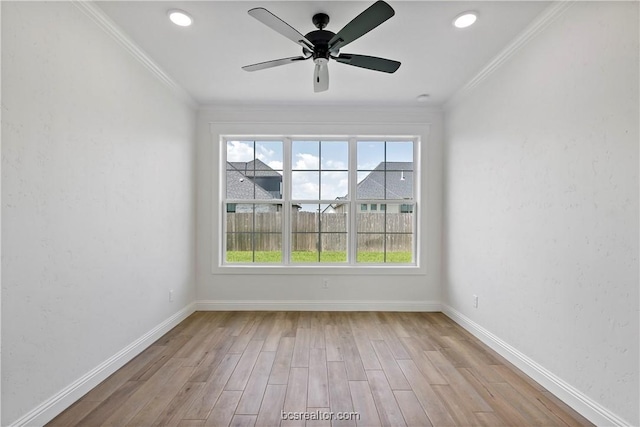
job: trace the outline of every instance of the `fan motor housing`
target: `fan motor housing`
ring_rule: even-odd
[[[314,45],[314,49],[312,53],[314,59],[319,58],[324,58],[329,59],[330,55],[329,48],[329,41],[334,37],[335,33],[325,30],[317,30],[309,33],[304,36]],[[306,53],[310,51],[308,50],[303,49],[302,51]]]
[[[304,55],[312,54],[314,60],[319,58],[328,59],[330,58],[329,45],[329,41],[334,37],[335,33],[324,29],[328,24],[330,20],[329,16],[324,13],[318,13],[313,16],[312,20],[313,24],[319,29],[305,35],[306,39],[310,41],[314,46],[313,52],[307,49],[303,49]]]

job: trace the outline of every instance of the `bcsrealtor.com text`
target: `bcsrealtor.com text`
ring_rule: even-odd
[[[357,412],[338,412],[317,410],[312,412],[304,411],[297,412],[295,411],[281,411],[281,420],[303,420],[307,421],[320,420],[324,421],[339,420],[353,420],[360,421],[360,414]]]

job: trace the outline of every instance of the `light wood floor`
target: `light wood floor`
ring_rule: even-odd
[[[183,322],[53,420],[50,426],[148,426],[165,425],[184,426],[304,426],[306,421],[281,420],[283,412],[337,412],[358,413],[360,420],[307,421],[306,426],[505,426],[574,426],[591,424],[441,313],[335,312],[197,312]]]

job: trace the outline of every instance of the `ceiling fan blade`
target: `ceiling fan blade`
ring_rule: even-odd
[[[394,73],[399,68],[401,64],[400,62],[388,59],[363,55],[347,54],[341,54],[337,57],[334,57],[335,61],[358,67],[389,73]]]
[[[336,34],[329,42],[329,50],[335,53],[344,46],[352,42],[378,26],[396,14],[392,7],[382,0],[379,0],[357,16]]]
[[[303,47],[312,50],[314,45],[304,36],[295,29],[275,15],[263,8],[249,9],[248,14],[282,35],[293,41]]]
[[[327,91],[329,86],[329,78],[327,62],[322,64],[316,64],[314,74],[314,92],[320,92]]]
[[[255,71],[274,67],[284,65],[291,63],[305,60],[311,57],[298,56],[300,57],[293,57],[285,58],[263,62],[245,66],[242,67],[243,70],[248,71]]]

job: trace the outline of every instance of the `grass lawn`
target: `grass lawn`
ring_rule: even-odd
[[[278,251],[257,251],[255,254],[255,263],[282,263],[282,254]],[[249,263],[253,262],[253,253],[249,251],[228,251],[226,255],[226,261],[230,263]],[[318,252],[297,251],[292,253],[292,263],[313,263],[318,262]],[[357,256],[357,263],[384,263],[384,252],[360,252]],[[319,262],[332,263],[347,262],[347,256],[346,252],[321,252]],[[412,259],[412,252],[387,252],[386,257],[386,263],[411,263]]]

